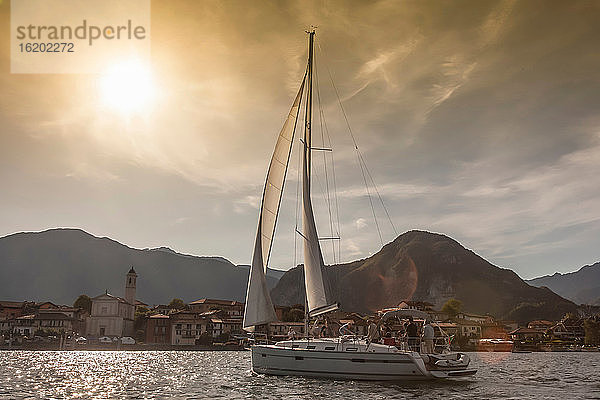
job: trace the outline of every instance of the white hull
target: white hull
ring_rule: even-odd
[[[466,376],[474,374],[476,370],[468,369],[468,357],[460,365],[450,368],[432,370],[424,361],[429,360],[428,356],[421,356],[418,352],[398,351],[395,347],[376,344],[368,346],[364,343],[360,344],[349,342],[345,343],[335,339],[322,339],[310,341],[281,342],[275,345],[252,345],[252,370],[257,373],[276,375],[291,375],[311,377],[341,379],[385,381],[410,380],[420,380]],[[314,348],[306,348],[312,344]],[[291,343],[297,343],[292,348]]]

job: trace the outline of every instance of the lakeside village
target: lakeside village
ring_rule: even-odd
[[[298,305],[289,307],[275,306],[278,321],[259,327],[252,337],[242,329],[244,302],[204,298],[187,304],[179,299],[173,299],[170,304],[150,306],[136,299],[136,273],[133,266],[126,275],[125,297],[118,297],[106,292],[92,298],[82,294],[72,306],[58,305],[51,302],[0,301],[0,349],[45,350],[49,349],[146,350],[235,350],[247,348],[250,340],[274,341],[305,337],[304,306]],[[600,351],[600,316],[565,315],[560,321],[535,320],[521,326],[515,322],[497,320],[488,315],[476,315],[461,311],[461,302],[451,298],[438,312],[431,303],[407,300],[389,308],[378,310],[375,315],[363,315],[338,311],[328,314],[327,318],[309,322],[309,337],[337,336],[341,333],[368,337],[383,344],[402,346],[418,343],[425,324],[430,323],[434,327],[436,351],[450,347],[454,350],[471,351]],[[429,318],[416,318],[412,321],[399,319],[388,321],[374,330],[379,319],[385,312],[398,309],[410,309],[425,312]]]

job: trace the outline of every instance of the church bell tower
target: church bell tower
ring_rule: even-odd
[[[136,281],[137,275],[132,265],[132,267],[127,274],[126,281],[125,295],[125,299],[129,304],[135,305],[136,291]]]

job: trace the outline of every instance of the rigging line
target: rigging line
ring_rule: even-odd
[[[379,194],[379,192],[372,176],[360,151],[355,137],[351,127],[340,97],[339,92],[335,84],[331,71],[328,66],[324,60],[324,64],[328,72],[329,77],[338,101],[341,110],[349,132],[351,138],[355,148],[359,156],[359,160],[363,160],[362,161],[364,168],[368,175],[377,193],[385,211],[387,217],[390,223],[393,228],[396,235],[397,233],[395,226],[394,226],[388,211],[384,204],[383,199]],[[317,45],[322,55],[323,51],[319,42],[317,40]],[[370,197],[369,199],[372,205]],[[362,172],[362,166],[361,169]]]
[[[335,164],[335,159],[334,154],[335,153],[331,152],[331,159],[333,184],[334,202],[335,208],[336,228],[336,232],[338,237],[342,237],[341,233],[341,229],[339,207],[339,202],[337,192],[337,182]],[[333,148],[333,144],[326,120],[323,112],[323,125],[325,129],[325,133],[327,138],[327,145],[331,148]],[[341,238],[338,244],[338,261],[341,262]]]
[[[336,232],[338,237],[342,238],[341,231],[341,227],[339,213],[339,203],[337,193],[337,188],[334,155],[332,151],[331,158],[333,185],[334,200],[336,221]],[[328,143],[329,147],[333,147],[331,138],[327,124],[325,118],[323,118],[323,122]],[[341,238],[338,244],[338,260],[341,264]]]
[[[364,159],[363,160],[364,165],[365,163],[365,168],[368,176],[377,195],[383,208],[389,222],[394,232],[395,236],[399,236],[396,228],[386,206],[380,193],[369,170],[366,167],[366,163]]]
[[[330,236],[334,236],[333,223],[332,211],[331,204],[331,199],[329,187],[329,177],[327,165],[327,160],[325,152],[323,152],[323,160],[325,176],[326,194],[326,198],[328,210],[330,230]],[[317,88],[317,104],[319,111],[319,116],[321,139],[324,148],[325,146],[324,131],[323,126],[323,122],[324,118],[320,94],[320,90],[318,70],[316,61],[315,59],[314,67],[316,90]],[[335,244],[332,240],[332,251],[333,263],[336,264]],[[316,60],[316,53],[314,56]]]
[[[354,145],[357,156],[357,160],[359,164],[365,185],[365,187],[374,219],[375,224],[377,229],[381,244],[383,247],[383,241],[382,236],[371,196],[365,172],[366,166],[367,165],[363,165],[363,161],[356,139],[354,135],[340,97],[336,86],[335,85],[331,72],[326,63],[324,63],[328,72],[330,80],[335,92],[337,99],[349,132],[351,138]],[[322,54],[323,52],[320,43],[316,43]]]
[[[357,156],[359,164],[363,177],[364,182],[372,212],[377,231],[380,239],[381,245],[383,248],[383,241],[381,232],[372,199],[368,185],[366,177],[366,175],[363,169],[363,165],[360,158],[360,153],[357,152]]]

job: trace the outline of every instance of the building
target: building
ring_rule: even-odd
[[[460,337],[467,338],[470,340],[476,340],[481,338],[481,324],[475,321],[463,319],[458,319],[455,321],[458,327],[458,334]]]
[[[545,331],[553,327],[555,324],[554,322],[545,320],[535,320],[528,323],[527,327],[532,329],[536,329]]]
[[[544,332],[543,330],[521,327],[509,332],[509,335],[513,341],[532,341],[536,342],[540,340],[544,337]]]
[[[546,334],[550,336],[553,339],[561,340],[563,341],[583,343],[585,339],[585,331],[583,321],[584,320],[577,317],[566,317],[546,330]]]
[[[433,311],[433,308],[434,304],[427,302],[408,300],[403,300],[397,307],[397,308],[404,309],[411,309],[429,312],[429,311]]]
[[[463,312],[459,312],[456,317],[460,319],[462,319],[466,321],[469,321],[481,324],[484,323],[489,322],[494,319],[490,316],[486,315],[486,316],[468,313]]]
[[[172,312],[176,312],[177,310],[167,305],[161,304],[158,305],[156,305],[149,310],[152,311],[150,312],[164,315],[168,315]]]
[[[483,338],[504,339],[508,339],[508,331],[505,325],[501,322],[492,320],[489,320],[481,324],[481,337]]]
[[[64,305],[56,305],[50,302],[45,302],[39,304],[37,311],[38,316],[42,314],[54,314],[58,313],[63,314],[70,318],[70,331],[81,334],[85,333],[85,323],[87,319],[88,315],[87,311],[82,309]]]
[[[190,303],[189,304],[190,311],[198,313],[202,313],[214,310],[220,310],[224,312],[227,318],[243,318],[244,312],[244,303],[236,301],[224,300],[210,299],[202,298],[204,299],[197,300]]]
[[[86,335],[98,337],[103,336],[121,337],[126,336],[134,336],[135,300],[137,274],[132,266],[126,277],[125,294],[125,298],[123,298],[109,294],[108,291],[91,299],[92,303],[91,313],[87,320],[86,329]]]
[[[180,311],[169,315],[171,331],[171,345],[194,345],[201,344],[203,338],[213,338],[213,324],[211,318],[189,311]],[[219,334],[221,329],[219,325]]]
[[[145,342],[153,344],[171,344],[171,321],[169,316],[161,314],[155,314],[148,317],[146,327],[146,331]]]
[[[6,301],[0,301],[0,320],[4,320],[13,319],[22,315],[26,302]]]

